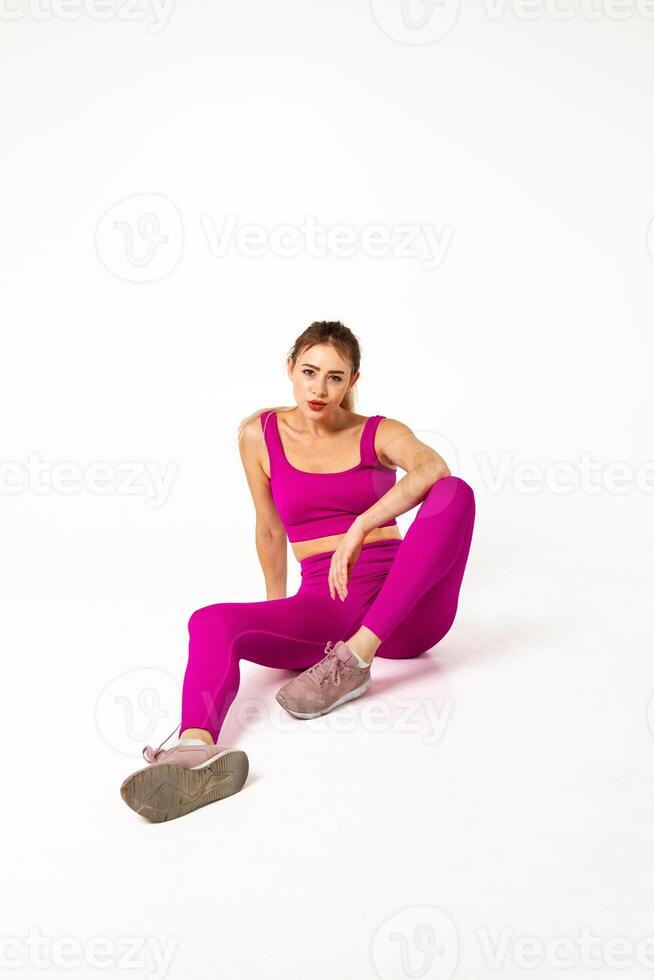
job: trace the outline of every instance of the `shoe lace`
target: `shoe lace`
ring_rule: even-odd
[[[173,730],[155,750],[150,745],[146,745],[142,750],[142,754],[148,763],[154,763],[160,758],[163,753],[162,747],[180,727],[180,723],[178,723]]]
[[[333,641],[329,641],[325,648],[325,652],[326,656],[307,670],[307,675],[311,677],[320,687],[329,680],[336,684],[344,672],[344,662],[335,654]]]

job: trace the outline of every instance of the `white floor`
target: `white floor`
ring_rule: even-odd
[[[156,745],[176,725],[188,605],[165,602],[150,582],[191,558],[163,553],[130,562],[117,550],[40,554],[30,593],[27,566],[17,556],[4,582],[6,637],[3,689],[4,765],[3,956],[20,962],[14,976],[43,976],[39,955],[55,975],[162,978],[385,978],[610,977],[650,977],[654,955],[652,828],[654,824],[654,727],[651,605],[652,501],[646,494],[495,497],[478,492],[477,525],[455,626],[439,646],[412,663],[375,662],[368,695],[322,719],[305,723],[287,717],[272,696],[289,674],[243,663],[241,689],[221,738],[248,751],[251,773],[241,793],[170,823],[151,825],[124,806],[117,789],[146,742]]]

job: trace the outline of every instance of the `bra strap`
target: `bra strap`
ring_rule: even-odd
[[[260,418],[261,426],[264,434],[264,438],[268,451],[272,476],[272,467],[276,465],[279,460],[284,458],[280,443],[278,431],[276,424],[276,416],[274,410],[269,410],[261,413]]]
[[[374,466],[379,462],[375,451],[374,444],[376,430],[380,420],[386,417],[382,415],[374,415],[367,420],[362,437],[361,455],[363,464],[367,466]]]

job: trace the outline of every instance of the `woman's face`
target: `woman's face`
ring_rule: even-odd
[[[287,363],[288,374],[293,386],[294,396],[301,411],[311,417],[327,415],[333,415],[338,408],[350,385],[351,364],[341,356],[335,348],[328,344],[319,344],[306,349],[299,355],[294,370],[290,357]],[[310,402],[323,402],[323,407],[312,406]],[[358,372],[352,382],[359,377]]]

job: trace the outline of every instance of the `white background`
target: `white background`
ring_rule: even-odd
[[[653,971],[635,945],[653,934],[652,863],[654,729],[652,642],[652,261],[647,238],[654,211],[652,110],[654,20],[644,4],[527,7],[411,5],[403,27],[400,1],[181,3],[166,7],[50,5],[5,0],[0,21],[2,112],[2,419],[3,789],[2,951],[15,976],[44,975],[27,947],[30,928],[48,940],[41,952],[52,977],[70,975],[51,950],[56,938],[114,943],[105,970],[83,962],[75,976],[125,976],[123,937],[175,947],[163,975],[140,949],[137,977],[396,978],[645,977]],[[437,448],[476,491],[476,526],[455,625],[438,646],[413,663],[375,661],[370,694],[313,726],[285,717],[273,694],[290,674],[242,663],[241,688],[221,737],[248,752],[251,774],[242,792],[173,822],[152,826],[123,805],[119,784],[177,724],[190,613],[211,602],[266,598],[254,545],[254,512],[235,443],[238,422],[258,407],[293,403],[284,360],[296,336],[314,319],[343,319],[364,349],[356,410],[400,419]],[[64,492],[53,467],[127,461],[176,472],[164,500],[119,490]],[[298,254],[282,255],[273,243],[255,257],[232,241],[222,256],[212,250],[206,224],[221,232],[230,214],[238,227],[296,228]],[[367,255],[362,233],[379,224],[397,242],[402,226],[429,227],[449,242],[436,267],[428,268],[424,242]],[[347,225],[359,241],[353,255],[313,254],[299,230],[308,215],[324,226]],[[152,212],[164,237],[152,262],[135,218]],[[585,927],[595,936],[595,970],[583,962],[578,937]],[[249,699],[262,709],[256,725],[236,713]],[[577,468],[584,453],[597,465],[591,486]],[[44,465],[38,489],[27,473],[31,453]],[[289,596],[299,585],[299,569],[289,549]],[[568,493],[556,488],[558,463],[569,467]],[[532,937],[542,954],[523,956],[522,937]],[[612,464],[631,468],[612,483]],[[558,935],[569,949],[546,950]]]

